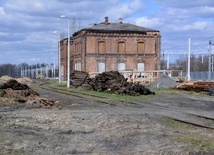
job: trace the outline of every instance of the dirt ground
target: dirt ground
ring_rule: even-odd
[[[62,106],[61,110],[57,108],[50,109],[26,108],[25,103],[1,104],[0,109],[0,155],[7,155],[69,155],[73,154],[88,155],[154,155],[190,154],[194,155],[207,154],[214,154],[214,124],[214,96],[209,96],[205,94],[200,94],[180,91],[165,91],[155,90],[157,95],[140,96],[136,102],[131,105],[128,101],[123,104],[114,103],[112,104],[103,104],[97,101],[65,95],[37,88],[40,94],[45,97],[59,102]],[[211,128],[202,127],[176,121],[176,119],[183,120],[198,124],[206,125]],[[13,102],[8,100],[4,102]]]

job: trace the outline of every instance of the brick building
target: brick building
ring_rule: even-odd
[[[159,70],[160,66],[160,55],[161,37],[159,31],[126,23],[123,23],[121,17],[118,21],[118,23],[111,23],[108,21],[108,17],[105,17],[105,21],[99,24],[94,24],[73,34],[73,35],[70,39],[70,57],[71,70],[79,70],[89,72],[101,72],[115,70],[121,71],[126,70],[137,70],[142,71]],[[67,65],[67,38],[60,41],[61,59],[61,65],[62,79],[66,81]]]

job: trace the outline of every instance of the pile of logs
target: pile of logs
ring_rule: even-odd
[[[19,83],[18,81],[14,79],[11,79],[9,80],[4,83],[0,85],[0,89],[4,89],[11,88],[13,90],[24,90],[29,89],[28,85]]]
[[[185,90],[188,91],[203,92],[212,92],[214,88],[214,82],[213,82],[197,81],[195,82],[189,82],[183,83],[179,86],[175,87],[175,89]]]
[[[90,81],[89,74],[86,72],[80,71],[76,71],[76,70],[72,72],[71,72],[70,76],[71,82],[71,86],[75,88],[82,88],[86,90],[90,90],[91,88],[91,86],[89,84],[89,79]]]
[[[30,88],[29,87],[28,85],[19,83],[19,82],[13,79],[11,79],[1,85],[0,84],[0,89],[2,89],[0,96],[1,97],[9,98],[13,98],[20,102],[24,102],[28,103],[28,108],[29,106],[36,107],[46,107],[59,106],[55,104],[54,101],[49,100],[44,98],[38,97],[40,96],[39,93],[36,92]]]
[[[128,94],[134,96],[143,95],[154,94],[156,93],[151,91],[143,85],[139,84],[140,83],[127,82],[127,79],[123,78],[125,77],[117,71],[110,71],[108,72],[104,72],[95,76],[95,78],[92,78],[89,80],[89,84],[93,90],[99,91],[102,92],[106,92],[116,94]]]

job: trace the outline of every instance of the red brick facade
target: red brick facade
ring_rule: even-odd
[[[160,55],[161,37],[159,31],[145,28],[135,26],[130,24],[116,23],[112,24],[108,22],[108,18],[105,22],[94,26],[94,28],[83,29],[74,34],[71,40],[70,46],[71,64],[71,70],[80,70],[88,72],[98,72],[116,70],[143,70],[147,71],[160,69]],[[67,39],[61,40],[61,64],[64,72],[63,76],[63,80],[66,80],[67,66]],[[120,29],[121,25],[124,27]],[[133,29],[136,27],[137,30]],[[105,26],[107,27],[105,30]],[[124,28],[129,27],[126,29]]]

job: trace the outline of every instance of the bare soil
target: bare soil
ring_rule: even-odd
[[[214,154],[214,129],[212,129],[214,122],[214,96],[209,96],[205,94],[199,94],[180,91],[170,91],[156,90],[156,95],[141,96],[142,100],[131,103],[127,101],[122,104],[115,103],[111,104],[104,104],[97,101],[65,95],[37,88],[37,90],[42,96],[52,100],[58,101],[62,105],[61,109],[55,108],[51,109],[31,108],[26,108],[25,103],[0,104],[0,155],[60,155],[83,154],[92,155],[114,155],[118,154],[129,155],[141,155],[166,154],[170,155],[175,154],[190,154],[194,155],[207,154]],[[175,120],[177,119],[193,122],[192,124],[184,123]],[[210,127],[210,128],[194,125],[194,123]]]

